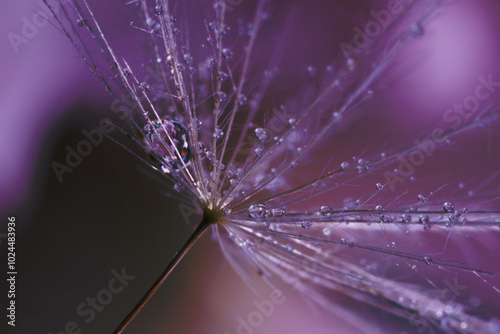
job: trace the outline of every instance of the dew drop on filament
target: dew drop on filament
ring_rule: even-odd
[[[257,138],[258,139],[262,141],[266,140],[268,137],[267,132],[262,128],[259,128],[255,129],[255,135]]]
[[[259,157],[261,157],[263,153],[263,148],[261,147],[256,147],[254,151],[256,156]]]
[[[332,214],[333,209],[330,206],[326,205],[325,206],[321,206],[320,210],[320,214],[324,216],[331,216]]]
[[[211,151],[207,151],[206,156],[209,161],[211,161],[215,158],[215,154]]]
[[[273,208],[271,211],[273,217],[279,217],[284,216],[286,212],[285,213],[285,209],[281,208]]]
[[[158,15],[163,15],[164,13],[164,11],[163,6],[159,5],[155,7],[155,14]]]
[[[249,207],[247,211],[249,217],[254,218],[265,218],[268,216],[268,212],[267,207],[265,204],[254,204]]]
[[[301,222],[301,224],[302,228],[307,229],[309,229],[312,225],[313,224],[309,221],[305,221]]]
[[[153,124],[154,125],[148,124],[144,127],[144,134],[147,140],[147,144],[154,155],[161,161],[163,161],[175,169],[187,165],[191,158],[191,149],[186,128],[179,121],[170,121],[164,119]]]
[[[426,203],[428,200],[429,199],[425,196],[421,194],[420,193],[417,197],[419,202]]]
[[[453,212],[453,211],[455,208],[454,204],[451,202],[445,202],[443,206],[443,207],[446,213],[447,212]]]
[[[223,137],[224,133],[220,128],[217,128],[214,133],[214,137],[217,139],[221,139]]]
[[[143,92],[145,92],[149,90],[149,84],[145,82],[141,82],[139,85],[139,89]]]
[[[409,214],[403,214],[401,217],[401,221],[404,223],[410,223],[412,220],[412,216]]]
[[[233,55],[233,51],[227,48],[223,48],[222,50],[222,54],[223,58],[227,60],[232,59]]]

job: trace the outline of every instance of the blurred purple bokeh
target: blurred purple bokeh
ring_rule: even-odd
[[[90,73],[62,32],[50,23],[37,27],[27,42],[13,47],[8,33],[22,34],[23,27],[38,13],[47,16],[39,2],[31,1],[2,3],[0,34],[4,36],[0,49],[2,73],[0,80],[0,210],[2,220],[11,215],[19,216],[19,262],[24,268],[19,277],[19,325],[15,332],[9,327],[6,333],[59,333],[69,321],[78,320],[84,333],[109,333],[161,271],[163,266],[181,246],[197,222],[183,224],[174,200],[164,196],[159,180],[134,158],[109,140],[94,149],[92,154],[60,184],[50,165],[52,161],[64,159],[66,145],[74,146],[82,139],[81,130],[93,128],[104,117],[111,117],[110,109],[111,101],[104,89]],[[365,127],[379,127],[371,134],[379,137],[381,146],[396,142],[409,131],[416,133],[430,126],[451,106],[473,92],[479,76],[500,78],[500,8],[495,1],[459,1],[444,8],[426,29],[424,37],[405,49],[395,65],[377,84],[375,98],[368,107],[387,109],[384,119],[375,124],[376,116],[352,120],[355,131],[341,134],[342,140],[351,141],[339,155],[360,152],[370,139],[358,140]],[[229,267],[215,243],[205,237],[131,326],[129,333],[237,333],[238,316],[245,317],[255,310],[253,302],[263,300],[267,296],[256,296]],[[308,41],[312,46],[284,60],[284,65],[299,61],[320,63],[329,57],[321,52],[339,50],[338,46],[325,46],[328,40],[349,40],[355,26],[362,23],[370,2],[346,5],[350,1],[341,1],[341,5],[320,1],[295,14],[311,25],[302,27],[315,37]],[[287,301],[253,333],[358,333],[359,329],[349,324],[349,319],[337,318],[304,302],[296,292],[286,291]],[[124,267],[136,279],[88,325],[74,313],[78,304],[107,286],[111,269],[119,270]],[[464,151],[478,151],[480,157],[499,156],[498,138],[492,138],[493,147],[487,148],[488,137],[473,137],[462,142]],[[111,4],[98,4],[99,10],[110,14],[105,25],[111,30],[114,21],[122,27],[128,26],[128,19]],[[385,315],[380,320],[389,324],[383,329],[374,324],[374,333],[391,327],[404,328],[405,321]],[[472,166],[448,175],[450,183],[466,177],[473,178],[476,168]],[[127,30],[110,31],[119,49],[127,49]],[[494,173],[499,158],[488,161],[481,173]],[[421,175],[432,178],[434,166],[423,167]],[[323,11],[343,18],[333,25]],[[328,24],[338,31],[323,31]],[[280,0],[279,7],[288,7]]]

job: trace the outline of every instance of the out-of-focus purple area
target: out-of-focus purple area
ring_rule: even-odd
[[[12,1],[0,4],[0,49],[0,209],[0,222],[12,215],[19,216],[18,249],[19,267],[18,328],[6,328],[6,333],[60,333],[68,322],[75,321],[84,333],[110,333],[146,290],[197,224],[196,219],[185,225],[178,209],[179,203],[164,195],[162,180],[120,147],[106,138],[73,172],[64,175],[64,182],[59,182],[51,166],[52,162],[65,160],[67,145],[75,147],[83,137],[82,130],[91,130],[105,117],[113,118],[110,109],[111,101],[104,89],[90,73],[62,32],[50,23],[36,26],[33,19],[35,12],[48,16],[37,1]],[[480,76],[500,79],[500,4],[490,1],[463,1],[444,7],[425,31],[424,36],[404,51],[392,69],[377,82],[375,100],[367,108],[369,116],[365,119],[353,117],[354,131],[341,132],[337,138],[346,142],[345,150],[335,154],[349,156],[351,150],[357,154],[371,141],[362,134],[373,134],[381,146],[396,142],[407,133],[417,134],[429,128],[447,109],[474,92]],[[131,326],[129,333],[237,333],[240,317],[246,319],[267,296],[253,294],[225,261],[216,244],[207,237],[201,241]],[[283,66],[308,66],[307,62],[320,64],[331,57],[326,52],[339,51],[338,45],[325,45],[331,42],[348,41],[355,26],[368,17],[367,1],[342,7],[328,1],[320,1],[294,12],[305,26],[295,27],[296,53],[284,57]],[[296,292],[284,289],[286,299],[253,333],[359,333],[342,314],[337,318],[304,302]],[[78,305],[106,288],[114,270],[123,269],[135,277],[122,293],[113,295],[113,300],[88,323],[76,312]],[[467,153],[462,158],[489,162],[481,172],[494,172],[499,162],[498,138],[489,139],[478,128],[473,134],[458,142]],[[118,49],[133,51],[132,61],[136,61],[140,46],[128,44],[129,22],[114,5],[98,4],[100,13],[109,11],[104,27],[111,30],[115,19],[120,28],[110,32]],[[419,176],[432,178],[435,167],[453,183],[474,181],[475,168],[463,166],[455,154],[452,162],[437,157],[434,165],[423,166]],[[388,328],[407,328],[407,321],[387,315],[379,315],[380,323],[388,323],[387,328],[375,323],[373,334]],[[377,118],[377,108],[387,110],[384,120]],[[12,43],[11,33],[21,36],[24,42]],[[285,12],[278,10],[275,18],[286,22]],[[328,15],[346,21],[338,27]],[[306,50],[301,48],[301,39],[310,44]],[[281,0],[276,7],[289,7]],[[31,33],[29,38],[23,36],[23,30]],[[118,141],[127,139],[115,133]],[[25,28],[29,21],[35,29]],[[7,327],[2,319],[1,332]]]

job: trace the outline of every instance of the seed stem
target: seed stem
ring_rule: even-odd
[[[186,243],[182,248],[168,264],[165,270],[161,274],[151,287],[115,330],[113,334],[122,334],[126,328],[143,308],[149,300],[167,279],[174,269],[180,262],[191,248],[207,229],[210,223],[205,217],[200,224],[190,237]]]

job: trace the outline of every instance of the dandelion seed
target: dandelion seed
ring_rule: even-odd
[[[265,70],[257,66],[264,61],[258,55],[267,44],[263,36],[271,33],[266,25],[273,21],[272,8],[266,0],[254,3],[252,17],[231,33],[228,4],[218,1],[196,22],[172,2],[136,0],[138,15],[150,29],[140,30],[148,40],[154,38],[143,64],[132,66],[127,63],[128,55],[116,55],[87,0],[60,2],[66,10],[56,15],[56,20],[96,76],[109,90],[116,103],[131,110],[126,121],[131,133],[137,134],[136,143],[159,164],[150,163],[152,170],[162,171],[178,195],[194,196],[203,211],[203,220],[186,244],[167,267],[158,281],[117,329],[120,334],[205,230],[211,229],[224,250],[228,245],[242,249],[248,262],[267,274],[268,282],[284,280],[292,272],[297,278],[295,288],[319,303],[335,310],[333,292],[409,319],[415,314],[430,321],[436,328],[474,333],[490,326],[495,333],[500,327],[484,319],[495,319],[495,315],[484,317],[467,311],[456,302],[443,301],[436,293],[424,293],[443,286],[438,275],[465,273],[480,279],[497,294],[499,267],[476,262],[447,250],[469,240],[468,235],[497,233],[500,222],[498,207],[498,189],[482,192],[481,186],[473,189],[481,194],[476,201],[473,191],[457,185],[448,193],[446,182],[415,173],[418,166],[429,164],[420,144],[431,142],[436,152],[478,125],[498,122],[497,101],[492,97],[476,116],[463,119],[463,128],[440,123],[438,130],[417,141],[376,148],[377,152],[343,152],[341,142],[332,141],[330,136],[341,136],[361,107],[378,97],[383,75],[396,61],[399,54],[417,38],[426,39],[426,25],[434,19],[442,1],[407,1],[377,37],[366,33],[371,38],[362,47],[343,49],[344,57],[331,56],[332,65],[302,66],[295,71],[304,83],[284,93],[272,83],[282,75],[279,53],[287,48],[279,43]],[[154,63],[159,72],[143,81],[138,73]],[[85,18],[92,28],[75,31],[76,17]],[[455,202],[471,206],[469,211],[455,212]],[[97,58],[106,60],[106,70],[91,65]],[[133,107],[126,104],[115,91],[125,94],[133,102]],[[373,257],[373,265],[360,265],[361,258]],[[233,264],[241,265],[232,252],[225,252]],[[106,75],[110,67],[115,72],[113,82]],[[369,144],[375,145],[378,140],[371,138]],[[429,179],[440,184],[427,185]],[[195,48],[190,41],[199,42]]]

